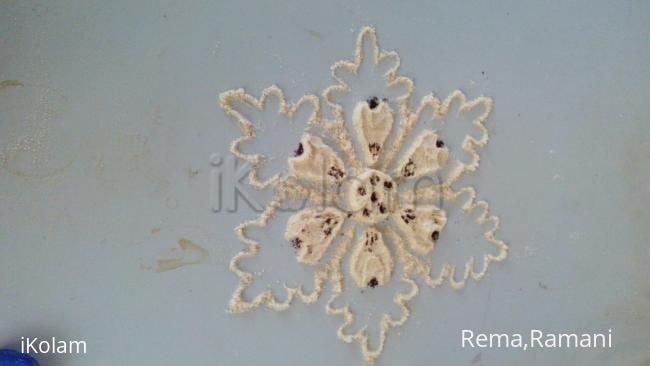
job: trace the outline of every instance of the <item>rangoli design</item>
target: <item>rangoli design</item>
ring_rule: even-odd
[[[459,185],[460,178],[479,168],[479,150],[488,144],[488,131],[484,125],[493,109],[493,100],[482,96],[469,101],[458,89],[442,101],[431,94],[423,97],[416,108],[410,107],[414,84],[410,79],[398,74],[400,59],[396,52],[379,50],[374,29],[365,27],[358,36],[354,60],[335,62],[330,71],[336,83],[324,90],[321,98],[307,94],[294,104],[287,101],[282,90],[275,85],[265,89],[258,99],[241,89],[226,91],[220,95],[220,106],[241,128],[242,136],[230,146],[234,155],[251,163],[250,185],[258,189],[272,187],[276,197],[259,217],[235,228],[245,248],[231,260],[230,269],[240,280],[228,306],[231,313],[248,312],[263,306],[276,311],[287,310],[295,299],[308,303],[315,303],[328,285],[332,294],[325,306],[326,314],[342,318],[337,336],[346,343],[358,343],[365,361],[371,365],[382,352],[387,335],[391,329],[405,324],[410,315],[408,303],[419,294],[418,282],[433,289],[447,282],[455,289],[462,289],[468,279],[479,280],[484,277],[491,263],[507,258],[507,245],[495,236],[499,226],[499,218],[490,214],[487,202],[478,199],[474,187]],[[248,300],[244,293],[254,282],[254,274],[241,268],[242,261],[256,256],[264,244],[247,236],[249,228],[267,226],[285,202],[304,198],[309,204],[286,221],[284,239],[296,250],[294,259],[288,251],[286,260],[314,269],[309,290],[285,285],[286,295],[280,300],[268,289]],[[242,152],[240,146],[243,142],[255,140],[260,132],[241,109],[242,105],[262,111],[269,96],[280,100],[278,113],[288,119],[294,119],[299,108],[307,106],[312,112],[306,121],[293,121],[304,126],[305,132],[288,161],[286,170],[266,179],[260,178],[259,170],[269,157]],[[477,268],[474,257],[469,257],[461,270],[448,262],[436,269],[432,261],[437,246],[450,244],[438,241],[449,220],[443,205],[458,202],[464,214],[476,217],[475,223],[485,230],[483,236],[488,248]],[[368,329],[363,325],[359,331],[349,331],[356,318],[352,304],[336,305],[351,285],[367,291],[382,291],[395,276],[409,290],[392,294],[393,302],[402,314],[397,318],[387,313],[381,317],[377,345],[370,347]],[[366,56],[371,58],[374,71],[381,69],[385,89],[364,99],[352,101],[352,113],[347,114],[342,102],[351,95],[351,88],[347,80],[360,72]],[[481,137],[467,134],[460,147],[470,161],[451,154],[448,144],[441,139],[441,132],[453,106],[457,106],[459,112],[476,115],[471,126]],[[425,128],[415,134],[416,125],[430,122],[438,123],[440,130]],[[331,117],[321,116],[321,100]],[[397,90],[398,95],[388,98],[385,90]],[[424,177],[429,184],[423,186],[417,185]]]

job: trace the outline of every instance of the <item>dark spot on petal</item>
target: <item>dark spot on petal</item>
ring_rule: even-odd
[[[369,210],[365,208],[363,210],[363,216],[364,216],[368,217],[369,215]]]
[[[331,176],[337,180],[339,180],[345,176],[345,173],[340,169],[336,167],[332,166],[329,170],[327,174]]]
[[[376,192],[372,192],[371,197],[370,197],[372,202],[376,202],[377,200],[377,196]]]
[[[392,189],[393,184],[391,183],[393,182],[387,181],[384,182],[384,187],[387,189]]]
[[[438,232],[437,230],[432,232],[431,237],[433,241],[437,241],[439,237],[439,230]]]
[[[380,204],[379,207],[380,212],[383,214],[386,212],[386,207],[382,204]]]
[[[375,277],[371,278],[367,285],[372,288],[374,288],[379,285],[378,281]]]
[[[360,196],[365,196],[366,192],[365,188],[362,186],[360,187],[359,187],[357,191]]]
[[[367,100],[368,105],[370,109],[373,109],[377,107],[379,103],[379,100],[375,95]]]
[[[300,249],[301,247],[302,240],[299,238],[297,237],[291,240],[291,244],[294,249]]]
[[[410,222],[410,221],[415,220],[416,217],[414,213],[413,215],[413,210],[411,209],[405,209],[404,212],[406,212],[402,215],[401,216],[402,220],[407,224],[411,223]]]
[[[405,177],[410,177],[414,175],[415,173],[415,164],[412,159],[409,159],[408,163],[403,167],[402,171],[402,175]]]
[[[373,157],[377,157],[379,154],[381,147],[378,143],[372,143],[368,145],[369,151],[373,156]]]
[[[444,143],[442,140],[438,139],[436,142],[436,147],[440,148],[444,147],[445,144]]]
[[[298,147],[294,152],[294,156],[299,156],[303,154],[304,150],[302,143],[299,143]]]

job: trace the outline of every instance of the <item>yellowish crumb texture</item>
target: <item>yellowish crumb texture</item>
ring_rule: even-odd
[[[276,311],[287,310],[296,298],[305,303],[316,303],[326,286],[331,286],[331,296],[325,307],[326,313],[343,319],[336,335],[344,342],[359,344],[365,363],[372,364],[381,355],[389,330],[405,324],[410,315],[408,304],[420,292],[416,279],[433,289],[447,282],[455,289],[463,289],[468,279],[478,280],[484,277],[491,263],[505,260],[509,247],[495,235],[499,228],[499,218],[490,214],[487,202],[478,199],[474,187],[458,186],[459,178],[476,170],[480,160],[479,150],[489,142],[485,124],[493,108],[492,99],[483,96],[470,100],[460,91],[455,91],[443,100],[428,94],[413,109],[411,98],[415,86],[411,80],[398,74],[400,62],[397,52],[379,50],[374,29],[366,26],[358,36],[354,60],[335,62],[330,71],[336,83],[323,91],[322,96],[305,95],[295,103],[286,101],[283,91],[277,86],[268,87],[258,99],[241,89],[226,91],[220,95],[220,106],[239,126],[243,135],[230,145],[234,155],[251,163],[249,184],[259,190],[270,186],[277,195],[260,216],[237,227],[236,232],[245,248],[230,261],[230,270],[238,276],[239,283],[228,306],[231,313],[247,312],[263,306]],[[248,236],[250,228],[266,228],[284,205],[295,200],[306,200],[309,205],[288,217],[283,238],[295,249],[295,264],[314,269],[307,291],[284,284],[285,296],[280,301],[270,289],[257,294],[251,299],[244,293],[254,282],[254,274],[241,268],[241,261],[257,256],[264,245]],[[295,120],[299,108],[307,106],[312,112],[304,122],[305,131],[284,170],[263,181],[257,173],[268,157],[261,154],[242,152],[241,143],[257,139],[259,131],[239,108],[242,103],[262,112],[269,96],[280,100],[279,115],[289,120]],[[451,262],[434,269],[432,258],[436,245],[450,245],[438,241],[447,224],[448,217],[443,202],[458,202],[464,215],[476,218],[475,223],[486,229],[483,236],[487,246],[481,262],[475,266],[475,258],[470,257],[459,271]],[[402,312],[397,320],[387,313],[381,316],[377,346],[370,347],[367,323],[355,332],[350,332],[351,325],[366,317],[356,317],[352,303],[334,305],[345,296],[346,286],[356,286],[367,291],[396,291],[389,285],[395,276],[409,287],[407,291],[393,293],[393,302]],[[382,76],[386,88],[401,88],[402,94],[392,99],[376,96],[353,102],[354,107],[348,117],[339,100],[350,96],[351,87],[342,75],[357,75],[368,56],[374,66],[390,65]],[[432,121],[445,122],[453,106],[461,113],[473,113],[472,134],[467,134],[459,148],[471,158],[463,162],[453,155],[437,130],[424,128],[415,135],[415,126]],[[437,177],[436,183],[400,190],[400,185],[412,183],[426,177]],[[329,110],[331,118],[321,117],[321,103]],[[364,55],[364,50],[371,50],[372,55]]]

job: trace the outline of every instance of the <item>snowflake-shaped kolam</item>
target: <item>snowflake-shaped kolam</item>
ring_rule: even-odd
[[[246,312],[264,306],[277,311],[286,310],[295,298],[308,304],[317,301],[325,288],[331,284],[331,296],[325,307],[327,314],[341,317],[343,322],[337,336],[346,343],[358,342],[366,363],[373,363],[381,353],[389,330],[404,324],[409,316],[408,303],[419,293],[417,278],[430,287],[438,287],[448,280],[453,289],[463,288],[467,279],[479,280],[485,275],[490,263],[503,260],[507,255],[507,245],[495,236],[499,226],[498,218],[489,214],[487,202],[477,199],[474,187],[455,187],[461,177],[476,170],[479,165],[479,150],[488,143],[488,132],[484,124],[492,111],[492,100],[484,96],[468,101],[462,92],[456,91],[442,101],[431,95],[424,96],[416,108],[411,108],[413,81],[398,74],[400,59],[396,52],[380,51],[374,29],[366,27],[359,33],[354,60],[335,62],[331,70],[336,83],[323,91],[322,100],[330,115],[322,118],[319,97],[306,95],[295,104],[286,101],[283,92],[275,86],[266,89],[258,99],[239,89],[221,93],[221,108],[240,125],[243,135],[231,145],[234,154],[251,162],[250,184],[255,188],[274,187],[277,196],[258,218],[241,225],[235,230],[246,248],[232,259],[230,269],[238,276],[240,283],[231,300],[229,310],[234,313]],[[255,276],[243,268],[242,262],[258,255],[261,250],[279,250],[283,248],[269,247],[247,235],[250,229],[268,227],[288,201],[305,200],[307,206],[291,214],[284,225],[284,239],[295,251],[295,258],[285,264],[313,268],[313,275],[307,287],[284,285],[285,296],[277,296],[269,289],[250,298],[244,293],[252,286]],[[258,177],[258,169],[265,163],[264,155],[240,152],[240,143],[258,138],[256,127],[240,109],[239,103],[258,110],[264,109],[265,101],[271,94],[280,100],[279,115],[292,120],[301,104],[309,104],[313,113],[301,122],[305,133],[293,146],[286,171],[262,182]],[[459,202],[465,215],[474,217],[492,251],[485,253],[480,268],[475,267],[474,257],[467,259],[461,274],[457,274],[455,265],[445,262],[438,270],[433,261],[436,246],[450,244],[438,242],[450,218],[443,205]],[[355,287],[361,291],[392,291],[392,306],[398,312],[385,312],[379,321],[376,345],[372,348],[367,323],[351,330],[356,322],[354,303],[345,296]],[[455,107],[460,112],[475,116],[461,146],[451,146],[443,139],[445,125]],[[354,89],[354,80],[363,74],[375,79],[377,85],[372,94],[361,94]],[[395,281],[404,287],[395,291]]]

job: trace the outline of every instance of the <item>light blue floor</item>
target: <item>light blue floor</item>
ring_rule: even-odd
[[[240,132],[218,107],[217,94],[239,86],[256,95],[267,86],[278,83],[293,100],[306,93],[317,93],[332,83],[328,70],[333,61],[352,58],[357,31],[366,24],[376,26],[381,47],[400,52],[403,73],[415,81],[414,101],[433,91],[441,98],[458,87],[472,97],[484,94],[495,99],[495,109],[488,123],[491,139],[473,183],[502,221],[501,237],[511,245],[509,259],[492,267],[487,278],[456,293],[447,287],[434,290],[425,288],[411,305],[412,317],[407,325],[391,335],[378,365],[647,365],[650,360],[650,245],[650,168],[650,47],[650,3],[645,1],[503,2],[416,2],[400,5],[395,1],[250,2],[0,1],[0,80],[17,80],[20,85],[0,89],[0,150],[6,158],[0,168],[0,347],[20,347],[20,336],[87,340],[87,355],[40,355],[42,365],[361,365],[359,350],[336,339],[339,320],[325,315],[322,300],[310,306],[299,304],[279,315],[263,309],[240,317],[224,312],[237,279],[228,269],[229,258],[242,248],[232,230],[237,224],[256,215],[247,205],[232,213],[210,210],[210,154],[228,155],[229,144]],[[461,349],[461,329],[489,332],[528,332],[531,328],[557,332],[591,332],[613,330],[615,347],[609,350],[563,350]],[[150,267],[170,253],[179,238],[188,238],[210,252],[202,263],[158,274]],[[282,140],[276,145],[293,147],[294,142]]]

